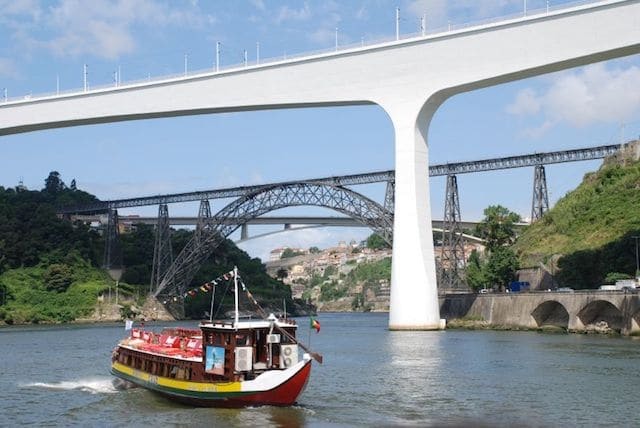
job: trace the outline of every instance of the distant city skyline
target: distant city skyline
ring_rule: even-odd
[[[78,0],[37,1],[0,1],[0,87],[9,97],[82,88],[84,64],[88,66],[89,87],[180,72],[214,67],[217,41],[221,45],[220,66],[242,63],[246,49],[249,61],[255,61],[258,45],[262,59],[332,48],[337,35],[339,46],[394,37],[396,26],[396,7],[400,8],[400,33],[417,33],[425,15],[427,30],[522,13],[525,2],[518,0],[492,0],[310,1],[165,2],[93,0],[90,7]],[[45,131],[1,137],[0,186],[16,186],[21,178],[29,189],[41,189],[49,172],[56,169],[68,185],[75,178],[78,186],[104,200],[394,169],[393,130],[385,112],[377,106],[361,106],[235,113],[115,123]],[[640,59],[638,55],[462,94],[449,99],[437,112],[429,128],[430,164],[454,162],[623,142],[640,136]],[[533,172],[531,168],[460,176],[458,180],[463,220],[479,220],[485,207],[499,203],[527,218],[530,212]],[[304,248],[366,238],[370,232],[363,229],[308,229],[248,242],[240,246],[250,254],[264,258],[272,248],[285,245]],[[584,173],[598,168],[600,161],[547,166],[547,176],[551,205],[579,183]],[[431,179],[432,216],[442,218],[445,184],[443,177]],[[197,215],[197,202],[169,207],[172,215]],[[382,202],[383,185],[356,188]],[[297,215],[333,215],[325,209],[287,209]],[[123,210],[123,214],[155,215],[157,207],[140,210]],[[527,0],[528,10],[546,8],[546,0]],[[212,201],[214,213],[230,201]],[[571,3],[551,0],[550,7]]]

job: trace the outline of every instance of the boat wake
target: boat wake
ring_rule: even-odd
[[[40,388],[54,390],[64,390],[68,391],[77,390],[94,394],[115,393],[119,390],[113,382],[111,378],[93,378],[89,379],[83,379],[71,381],[65,381],[54,383],[35,382],[19,385],[23,388]]]

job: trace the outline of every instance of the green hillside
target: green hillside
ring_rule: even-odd
[[[628,153],[618,159],[608,159],[597,172],[587,174],[578,188],[564,196],[541,220],[527,228],[518,239],[514,247],[520,257],[523,266],[534,266],[541,262],[547,262],[552,255],[561,255],[557,268],[562,270],[558,275],[558,280],[564,285],[576,288],[594,288],[601,284],[607,274],[613,272],[618,272],[635,275],[635,241],[633,237],[640,234],[640,163]]]
[[[100,233],[79,222],[72,223],[57,217],[56,207],[97,201],[96,197],[80,190],[73,180],[70,186],[65,185],[58,172],[53,171],[45,181],[45,187],[40,190],[28,190],[22,186],[5,188],[0,185],[0,324],[48,323],[67,322],[91,315],[101,295],[105,295],[115,284],[101,268],[104,239]],[[193,279],[191,286],[197,287],[236,266],[258,301],[266,307],[282,308],[284,300],[290,312],[310,310],[301,303],[292,301],[290,287],[269,277],[261,260],[253,258],[227,240],[215,250]],[[118,287],[122,297],[141,307],[149,288],[154,248],[154,230],[151,226],[137,225],[132,233],[122,234],[120,241],[126,270]],[[186,300],[185,312],[188,317],[201,318],[205,312],[210,310],[209,296],[198,296]],[[177,255],[191,238],[194,231],[174,230],[171,237],[173,253]],[[217,290],[216,299],[221,317],[233,303],[233,298],[222,296],[222,290]],[[121,315],[126,315],[126,306]]]

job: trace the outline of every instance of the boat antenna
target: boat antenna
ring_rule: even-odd
[[[211,305],[210,308],[210,323],[213,323],[213,314],[214,302],[216,287],[215,289],[216,282],[214,281],[212,285],[213,289],[212,287]]]
[[[234,271],[233,269],[234,277],[234,283],[235,305],[235,315],[234,326],[237,331],[239,320],[239,304],[238,283],[238,273],[237,266],[234,266]]]

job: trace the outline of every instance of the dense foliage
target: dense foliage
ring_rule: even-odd
[[[294,250],[294,249],[289,248],[285,248],[282,253],[280,258],[282,259],[295,257],[300,255],[304,255],[304,252]]]
[[[373,233],[367,238],[366,243],[367,248],[369,248],[375,250],[390,248],[390,245],[379,235],[375,233]]]
[[[486,243],[486,247],[490,252],[496,249],[513,244],[516,236],[515,231],[515,224],[521,221],[520,216],[516,213],[511,211],[500,205],[488,206],[484,211],[484,218],[476,227],[476,236],[483,238]]]
[[[75,180],[67,187],[58,172],[52,171],[46,179],[42,191],[30,191],[21,186],[14,188],[0,187],[0,322],[12,323],[65,322],[90,315],[95,307],[99,295],[105,293],[114,282],[100,269],[105,241],[98,232],[81,223],[74,224],[56,216],[57,207],[86,204],[97,201],[96,197],[78,189]],[[213,254],[194,278],[192,284],[195,288],[236,265],[257,299],[266,306],[281,307],[286,299],[289,308],[293,308],[290,289],[280,281],[269,278],[261,261],[250,257],[229,241],[225,241]],[[119,289],[131,298],[145,295],[149,290],[155,235],[153,226],[137,225],[131,232],[119,235],[125,269]],[[186,315],[200,318],[210,307],[209,295],[187,300]],[[192,237],[193,231],[177,230],[172,233],[173,254],[177,255]],[[228,310],[233,298],[223,298],[219,289],[221,310]]]
[[[486,240],[486,254],[480,254],[474,250],[470,255],[467,263],[465,275],[467,284],[473,289],[488,288],[505,288],[515,277],[516,272],[519,267],[519,261],[515,253],[510,247],[515,239],[515,223],[520,221],[519,215],[500,205],[490,206],[484,210],[485,217],[476,228],[476,233]]]
[[[579,289],[586,288],[595,288],[604,283],[608,274],[616,272],[633,276],[636,272],[636,244],[635,237],[640,235],[640,211],[636,210],[640,203],[640,162],[635,161],[627,163],[607,162],[597,172],[587,174],[580,186],[559,200],[554,207],[520,236],[515,246],[521,260],[525,265],[534,266],[541,262],[545,262],[554,254],[562,255],[558,262],[559,271],[556,276],[560,285]]]

